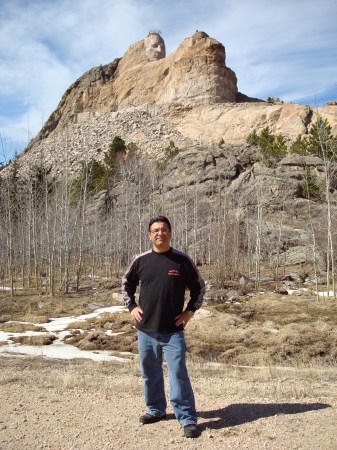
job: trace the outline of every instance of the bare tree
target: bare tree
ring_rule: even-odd
[[[323,159],[325,182],[325,197],[327,208],[327,232],[326,255],[326,264],[327,268],[326,273],[326,283],[327,293],[329,292],[330,286],[330,271],[331,269],[332,287],[333,297],[336,298],[335,273],[335,262],[332,225],[332,209],[331,194],[333,182],[336,181],[336,168],[337,146],[337,139],[331,135],[331,128],[328,124],[327,121],[318,116],[316,123],[311,131],[311,135],[309,141],[309,149],[314,150],[318,145],[318,150],[319,156]]]
[[[255,256],[255,289],[258,290],[260,285],[261,273],[261,248],[262,228],[263,220],[262,222],[263,212],[262,198],[261,189],[259,185],[257,195],[257,208],[256,229],[256,233]]]

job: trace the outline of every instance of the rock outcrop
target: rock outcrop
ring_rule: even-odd
[[[116,59],[110,64],[92,69],[71,85],[64,95],[57,109],[49,119],[43,129],[40,137],[44,138],[60,124],[64,125],[70,122],[76,122],[77,115],[85,112],[89,113],[102,114],[147,105],[156,105],[169,104],[176,102],[190,107],[202,104],[208,104],[230,102],[235,102],[237,91],[237,82],[235,73],[225,66],[225,49],[220,43],[199,32],[184,41],[175,52],[166,58],[163,57],[164,51],[157,56],[147,56],[146,43],[147,39],[152,36],[158,36],[158,40],[163,42],[161,36],[153,35],[130,46],[122,59]]]
[[[263,211],[263,227],[265,235],[264,249],[275,255],[277,245],[280,249],[279,262],[285,265],[308,263],[313,261],[310,227],[308,223],[308,202],[303,193],[307,168],[310,168],[311,174],[317,178],[317,183],[323,186],[325,178],[323,159],[311,156],[289,155],[284,158],[274,167],[268,167],[262,163],[258,149],[244,144],[236,147],[229,146],[219,149],[215,144],[212,148],[206,147],[201,150],[199,146],[189,148],[181,152],[169,161],[161,176],[161,190],[156,201],[160,202],[160,196],[164,196],[166,204],[175,205],[176,212],[184,209],[183,199],[198,197],[200,216],[211,217],[211,210],[222,201],[227,203],[227,215],[233,211],[240,220],[249,222],[250,231],[255,237],[256,229],[257,205],[260,204]],[[317,228],[320,222],[322,227],[327,215],[326,204],[320,200],[311,205],[311,217]],[[324,240],[316,230],[321,252],[316,255],[316,260],[322,268],[324,264]],[[331,192],[331,206],[336,209],[337,201],[337,190]]]
[[[88,158],[101,159],[115,135],[119,135],[128,142],[135,142],[140,152],[157,158],[172,139],[180,149],[200,143],[209,145],[222,139],[229,144],[242,144],[253,129],[260,131],[268,125],[273,133],[282,133],[290,142],[300,134],[306,136],[316,113],[329,120],[333,133],[337,134],[337,106],[332,104],[315,112],[308,106],[257,101],[238,92],[236,75],[226,64],[225,49],[223,45],[203,32],[198,31],[191,37],[185,39],[175,52],[166,57],[164,40],[156,33],[152,33],[146,38],[130,46],[124,56],[104,66],[97,67],[89,71],[71,85],[63,96],[57,108],[51,115],[36,138],[31,142],[20,157],[21,167],[28,167],[40,163],[42,157],[45,163],[51,166],[54,173],[62,172],[66,163],[70,172],[75,174],[79,169],[81,160]]]

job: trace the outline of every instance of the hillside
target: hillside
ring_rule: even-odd
[[[313,110],[311,107],[279,102],[266,102],[243,95],[238,90],[238,81],[233,71],[227,67],[225,49],[223,45],[203,32],[196,32],[193,36],[185,39],[175,52],[165,57],[165,44],[162,38],[155,33],[129,47],[124,56],[106,65],[91,69],[69,87],[63,96],[57,108],[51,115],[36,138],[29,144],[20,159],[20,166],[26,169],[41,162],[52,167],[52,171],[61,175],[66,167],[69,173],[78,173],[81,160],[94,158],[101,160],[115,135],[120,135],[127,143],[134,142],[140,154],[158,158],[166,147],[172,139],[180,149],[199,144],[210,145],[224,139],[226,144],[240,145],[245,142],[247,136],[255,129],[259,132],[268,125],[273,133],[282,133],[290,143],[299,135],[306,135],[318,114],[331,124],[333,134],[337,134],[337,106],[333,104]],[[153,45],[161,50],[153,52]]]

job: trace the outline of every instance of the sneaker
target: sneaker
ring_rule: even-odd
[[[194,438],[198,436],[199,435],[199,431],[197,425],[195,424],[189,424],[185,426],[184,427],[184,436],[187,438]]]
[[[140,423],[145,425],[146,424],[150,424],[158,422],[165,419],[166,418],[166,414],[165,414],[161,416],[155,416],[148,413],[146,413],[146,414],[140,417],[139,420]]]

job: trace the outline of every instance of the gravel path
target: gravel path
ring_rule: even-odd
[[[78,361],[68,362],[44,360],[40,358],[0,358],[0,449],[7,449],[147,449],[268,449],[337,449],[337,402],[336,369],[315,369],[304,371],[265,369],[235,369],[215,364],[189,363],[189,369],[198,407],[201,435],[196,439],[186,439],[172,413],[172,408],[168,408],[168,420],[142,427],[138,422],[138,417],[145,411],[141,381],[137,361],[125,364]]]

